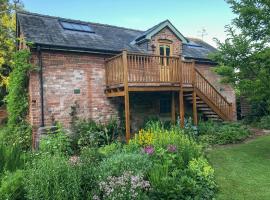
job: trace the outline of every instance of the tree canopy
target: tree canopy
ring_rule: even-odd
[[[219,51],[211,57],[221,65],[215,70],[221,75],[223,75],[223,81],[232,84],[242,96],[247,97],[250,102],[255,108],[253,114],[256,115],[266,115],[270,113],[270,43],[270,0],[227,0],[231,7],[233,12],[237,16],[230,25],[226,26],[227,38],[224,42],[217,41]]]
[[[12,2],[8,0],[0,0],[0,106],[1,106],[3,98],[6,92],[6,86],[8,82],[8,76],[11,70],[12,60],[12,54],[13,54],[15,50],[16,40],[15,29],[16,31],[15,11],[19,9],[22,9],[23,5],[22,5],[21,1],[17,0]]]

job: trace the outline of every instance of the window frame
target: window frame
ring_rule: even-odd
[[[163,66],[168,66],[169,64],[169,58],[172,54],[172,42],[169,40],[159,40],[158,49],[158,53],[160,57],[160,64]],[[163,47],[164,54],[163,56],[165,57],[161,57],[161,53],[160,48]],[[169,54],[167,57],[166,50],[167,48],[165,47],[169,47]]]

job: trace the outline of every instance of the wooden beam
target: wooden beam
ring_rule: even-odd
[[[180,111],[179,109],[180,117],[180,124],[181,128],[184,128],[184,99],[183,90],[180,90],[179,95],[179,107]]]
[[[126,137],[126,142],[128,143],[130,139],[130,113],[129,100],[129,96],[128,79],[128,74],[127,57],[127,52],[125,49],[122,54],[123,63],[124,71],[124,95],[125,115],[125,119]]]
[[[193,121],[195,126],[199,125],[198,124],[198,120],[197,109],[197,104],[196,93],[194,90],[192,94],[193,94]]]
[[[106,96],[109,97],[114,97],[125,96],[125,95],[124,91],[121,91],[117,92],[106,92]]]
[[[152,86],[154,87],[149,86],[145,87],[147,86],[143,86],[139,87],[129,87],[129,91],[132,92],[148,92],[163,91],[179,91],[179,86],[166,86],[168,87],[164,86]]]
[[[172,117],[171,115],[172,121],[171,119],[173,125],[174,123],[175,125],[176,119],[175,114],[176,116],[175,103],[175,92],[172,92],[171,101],[171,113]]]

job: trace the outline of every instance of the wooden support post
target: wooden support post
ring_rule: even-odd
[[[127,57],[127,52],[125,49],[122,54],[123,63],[124,73],[124,98],[125,104],[124,102],[125,108],[125,119],[126,137],[126,142],[128,143],[130,139],[130,115],[129,98],[128,80],[128,74]]]
[[[172,92],[171,101],[171,116],[172,114],[171,119],[172,124],[175,124],[176,118],[175,114],[176,116],[175,104],[175,92]]]
[[[180,119],[180,124],[181,128],[184,128],[184,100],[183,89],[181,89],[179,93],[179,105]]]
[[[197,92],[193,91],[193,121],[195,126],[199,125],[198,124],[198,119],[197,110],[196,93]]]

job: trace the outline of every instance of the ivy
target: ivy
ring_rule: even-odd
[[[14,145],[20,145],[24,149],[28,149],[31,145],[31,129],[26,119],[28,111],[28,72],[32,67],[30,63],[29,64],[30,52],[27,50],[22,50],[14,53],[13,57],[12,70],[10,74],[7,88],[8,90],[8,94],[6,98],[8,117],[8,128],[9,132],[6,138],[10,142]]]

